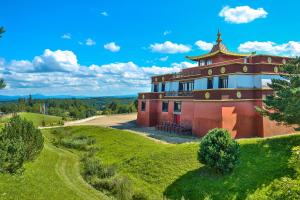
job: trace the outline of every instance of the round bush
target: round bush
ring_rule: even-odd
[[[202,163],[214,169],[220,173],[224,173],[231,172],[237,163],[239,155],[239,144],[233,139],[231,137],[230,133],[225,129],[221,129],[217,128],[209,131],[207,135],[203,137],[201,141],[200,146],[198,153],[198,160]]]
[[[0,133],[0,172],[14,173],[21,168],[26,161],[30,161],[34,160],[41,151],[43,147],[44,140],[40,130],[34,127],[33,123],[19,117],[20,116],[15,116],[8,122]]]

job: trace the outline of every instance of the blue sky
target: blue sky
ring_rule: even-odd
[[[0,13],[0,26],[5,26],[6,32],[0,40],[0,64],[1,76],[6,80],[8,87],[0,92],[1,95],[23,95],[39,93],[47,95],[58,95],[63,94],[93,96],[98,96],[132,94],[149,90],[150,76],[162,73],[175,72],[185,67],[190,67],[194,64],[185,59],[185,55],[197,55],[207,52],[216,38],[217,29],[220,28],[224,42],[231,51],[244,52],[256,51],[262,53],[296,56],[300,54],[299,22],[300,18],[297,14],[300,3],[296,0],[279,1],[263,0],[244,0],[234,1],[212,0],[208,1],[190,0],[181,1],[177,0],[152,1],[132,0],[123,1],[119,0],[88,0],[82,1],[60,0],[27,1],[17,0],[7,0],[1,2]]]

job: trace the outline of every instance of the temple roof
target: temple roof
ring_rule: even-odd
[[[205,54],[197,56],[187,56],[185,57],[191,60],[196,61],[202,58],[205,58],[210,57],[219,53],[225,54],[228,55],[241,57],[253,55],[251,54],[245,54],[230,52],[227,48],[222,42],[221,35],[220,31],[218,30],[217,38],[216,43],[212,48],[210,52],[207,54]]]

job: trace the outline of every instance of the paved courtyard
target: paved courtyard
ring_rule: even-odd
[[[119,129],[126,130],[149,137],[153,139],[163,141],[161,142],[174,143],[180,143],[191,142],[199,140],[198,138],[191,136],[184,136],[176,134],[159,131],[155,130],[155,128],[153,127],[138,127],[136,123],[137,113],[132,113],[134,114],[125,114],[107,115],[103,115],[89,118],[72,122],[66,122],[65,126],[88,125],[101,126],[115,128]]]

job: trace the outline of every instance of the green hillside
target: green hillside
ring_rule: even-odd
[[[59,149],[53,146],[46,141],[45,146],[42,152],[37,159],[32,163],[28,163],[25,167],[24,175],[14,175],[0,174],[0,199],[10,200],[43,200],[47,199],[64,200],[84,200],[105,199],[102,195],[84,182],[79,173],[79,162],[77,156],[67,151]]]
[[[62,129],[69,137],[81,135],[93,136],[97,141],[96,145],[101,151],[96,155],[106,164],[112,164],[117,165],[122,174],[130,177],[133,181],[136,189],[148,194],[153,199],[161,199],[164,195],[171,199],[179,199],[183,196],[187,199],[201,199],[207,197],[214,199],[244,199],[258,188],[268,184],[275,179],[285,176],[293,175],[294,171],[288,167],[288,160],[290,156],[292,147],[300,144],[300,134],[266,139],[249,139],[239,140],[241,147],[241,158],[237,168],[231,175],[219,176],[204,166],[198,163],[196,155],[198,148],[198,143],[178,144],[163,144],[129,132],[113,129],[88,126],[82,126],[80,127],[70,127]],[[54,137],[47,130],[46,137]]]
[[[62,122],[62,117],[54,116],[50,115],[46,115],[35,113],[21,112],[17,114],[23,118],[24,118],[33,122],[33,123],[36,127],[41,126],[42,126],[44,120],[46,126],[59,125],[60,122]],[[9,115],[7,116],[3,116],[5,117],[0,118],[0,125],[2,124],[3,127],[4,123],[8,121],[11,116]]]

